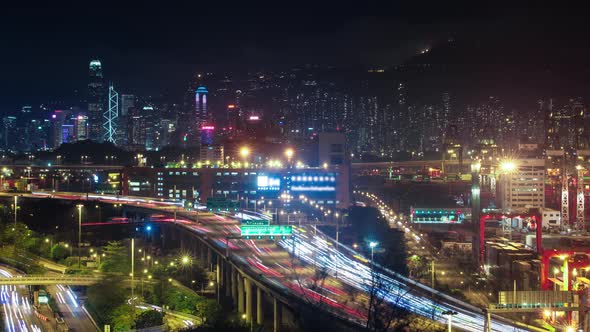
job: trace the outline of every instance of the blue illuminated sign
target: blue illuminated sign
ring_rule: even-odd
[[[276,191],[280,190],[281,182],[281,181],[280,177],[276,176],[268,175],[259,175],[257,178],[257,186],[258,190],[265,191]]]
[[[291,182],[291,186],[290,190],[296,192],[332,192],[336,190],[336,179],[335,174],[331,173],[303,173],[305,174],[291,175],[290,178]]]

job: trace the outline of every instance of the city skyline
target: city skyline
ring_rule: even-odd
[[[92,11],[84,11],[76,6],[60,7],[6,8],[1,27],[14,32],[3,39],[6,48],[12,51],[0,55],[3,74],[0,87],[6,96],[0,103],[0,111],[5,113],[19,106],[63,99],[71,102],[82,97],[85,78],[80,72],[90,58],[100,58],[105,64],[105,69],[113,80],[137,94],[165,94],[179,99],[182,87],[195,73],[207,71],[225,72],[283,68],[315,63],[335,66],[388,67],[401,64],[450,39],[469,41],[470,46],[500,37],[507,39],[497,46],[513,55],[502,59],[509,63],[536,63],[540,66],[563,63],[560,59],[543,55],[560,46],[569,47],[573,56],[585,48],[577,41],[585,36],[586,30],[575,17],[575,8],[529,8],[523,7],[483,8],[463,7],[461,13],[446,5],[393,5],[386,7],[368,7],[356,10],[342,6],[342,15],[328,15],[335,8],[329,4],[324,4],[311,11],[289,5],[284,12],[270,6],[262,10],[237,6],[226,11],[212,4],[202,10],[212,15],[201,15],[196,5],[165,9],[160,13],[149,7],[122,6],[117,12],[99,8]],[[527,47],[537,47],[534,53],[525,53],[523,58],[515,56]],[[96,23],[103,20],[111,22],[102,31]],[[542,38],[546,38],[547,48],[544,52],[536,51],[543,48]],[[570,30],[562,26],[566,21]],[[479,61],[476,56],[469,61]],[[269,24],[275,28],[266,29]]]
[[[178,4],[146,1],[139,4],[87,3],[3,6],[0,10],[0,227],[0,329],[8,331],[224,331],[469,332],[590,331],[590,208],[590,51],[586,9],[560,3],[544,6],[438,2],[343,3],[186,2]]]

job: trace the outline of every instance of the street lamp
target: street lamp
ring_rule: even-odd
[[[510,160],[505,160],[501,162],[499,166],[501,172],[504,173],[511,173],[515,171],[517,167],[516,163],[514,161]]]
[[[370,249],[371,247],[371,264],[373,264],[374,254],[374,249],[378,244],[377,242],[373,242],[373,241],[369,243]]]
[[[339,219],[339,214],[337,211],[334,215],[336,219],[336,248],[338,251],[339,243],[339,222],[338,217]]]
[[[18,203],[18,196],[15,195],[14,198],[14,224],[16,227],[17,219]]]
[[[187,270],[189,274],[189,280],[193,273],[192,268],[192,259],[190,256],[186,255],[183,255],[181,259],[181,264],[184,266],[188,266],[191,268]]]
[[[452,332],[452,316],[457,315],[458,313],[454,311],[450,310],[448,310],[443,312],[442,311],[442,315],[448,316],[448,332]]]
[[[290,166],[292,158],[294,154],[294,150],[291,148],[289,148],[285,150],[285,154],[287,158],[288,164],[288,166]]]
[[[82,213],[82,209],[83,205],[82,204],[78,204],[77,206],[78,212],[78,266],[79,270],[81,266],[81,225]]]
[[[244,164],[244,168],[248,167],[247,166],[247,163],[248,157],[250,154],[250,149],[246,146],[244,146],[240,148],[240,156],[242,157]]]
[[[50,247],[49,245],[49,254],[51,257],[51,250],[53,246],[53,239],[51,238],[45,238],[45,243],[49,243]]]

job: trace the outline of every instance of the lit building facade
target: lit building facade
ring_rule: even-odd
[[[531,208],[545,208],[545,203],[544,190],[546,171],[544,159],[519,159],[514,161],[516,166],[514,171],[500,175],[498,188],[499,192],[499,199],[500,207],[506,212],[523,212]]]
[[[157,168],[137,167],[126,170],[126,177],[129,183],[153,183],[151,187],[140,185],[150,190],[138,191],[129,187],[123,189],[124,193],[141,196],[149,196],[167,199],[178,199],[205,203],[209,197],[224,197],[230,200],[239,200],[244,207],[254,208],[254,202],[279,205],[284,198],[286,193],[295,202],[301,195],[321,206],[332,208],[347,208],[350,203],[348,168],[270,168],[256,169],[240,168],[236,169],[218,168]]]
[[[88,139],[88,117],[85,115],[77,115],[74,119],[74,127],[76,135],[76,140],[81,141],[79,140],[84,140]]]
[[[199,133],[202,127],[208,123],[210,119],[207,107],[207,100],[208,90],[203,86],[199,86],[195,92],[195,123],[193,124],[196,129],[194,133]]]
[[[106,102],[106,90],[104,83],[101,61],[95,59],[90,62],[89,67],[88,101],[89,138],[95,141],[101,142],[103,139],[102,123],[103,115]]]

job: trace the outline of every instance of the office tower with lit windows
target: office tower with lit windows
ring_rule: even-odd
[[[14,116],[6,116],[2,118],[3,132],[3,138],[2,143],[4,150],[13,150],[16,145],[16,139],[19,135],[16,135],[17,125],[17,118]]]
[[[135,107],[135,96],[132,94],[121,94],[120,100],[119,115],[122,116],[127,116],[129,112],[129,109]]]
[[[207,98],[208,90],[203,86],[201,86],[196,89],[195,94],[195,112],[197,124],[196,122],[196,128],[201,128],[201,126],[207,123],[210,119],[209,114],[207,108]]]
[[[89,138],[92,140],[102,142],[103,138],[103,134],[102,130],[103,126],[103,117],[106,101],[106,91],[103,77],[101,61],[95,59],[90,62],[89,67],[88,102]]]
[[[88,139],[88,118],[86,115],[80,114],[73,118],[74,122],[74,129],[77,142],[78,141],[84,140]]]
[[[135,106],[135,102],[136,98],[134,94],[120,94],[119,115],[117,119],[117,124],[116,139],[117,145],[124,146],[129,143],[128,139],[128,135],[127,131],[129,119],[129,115],[131,111]]]

